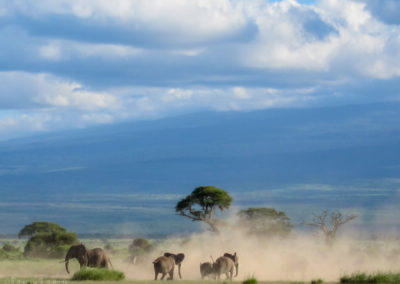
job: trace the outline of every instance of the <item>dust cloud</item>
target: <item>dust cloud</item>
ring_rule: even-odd
[[[215,259],[227,252],[237,252],[239,259],[239,274],[236,280],[243,280],[253,276],[260,280],[307,281],[320,278],[326,281],[338,281],[341,276],[356,272],[399,271],[400,249],[399,240],[395,238],[382,240],[359,240],[349,237],[339,237],[333,245],[328,245],[321,239],[316,236],[297,233],[286,239],[262,239],[249,236],[237,231],[223,232],[220,237],[210,233],[196,234],[186,238],[171,238],[161,243],[158,250],[142,264],[133,265],[121,264],[118,268],[124,271],[128,279],[154,279],[152,260],[165,252],[184,253],[186,256],[182,264],[182,277],[186,280],[197,280],[201,278],[199,269],[200,263]],[[178,277],[176,269],[174,278]]]
[[[226,252],[232,253],[236,252],[239,258],[239,276],[234,279],[239,281],[251,277],[255,277],[259,280],[305,281],[320,278],[326,281],[337,281],[342,275],[357,272],[371,272],[384,271],[399,272],[400,252],[400,238],[393,236],[389,238],[373,239],[362,238],[353,234],[340,236],[333,245],[327,245],[324,240],[315,235],[294,232],[290,237],[283,239],[271,239],[249,236],[238,230],[222,231],[220,237],[210,232],[199,233],[184,237],[173,237],[156,241],[156,248],[151,254],[134,264],[128,262],[127,255],[110,254],[113,268],[124,272],[127,279],[152,280],[154,276],[152,261],[165,252],[184,253],[185,258],[182,264],[182,276],[184,280],[197,280],[201,279],[199,269],[200,263],[211,261],[211,257],[215,260]],[[79,270],[79,265],[76,260],[70,260],[71,275],[66,273],[64,264],[57,260],[21,260],[19,261],[2,261],[0,267],[0,277],[33,277],[66,279],[71,277],[74,271]],[[178,279],[176,268],[174,278]]]

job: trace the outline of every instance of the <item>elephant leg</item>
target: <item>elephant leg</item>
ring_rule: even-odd
[[[166,275],[167,274],[163,272],[162,275],[161,280],[163,280]]]
[[[158,274],[158,272],[155,272],[155,276],[154,280],[157,280]]]
[[[169,272],[169,276],[168,280],[173,280],[174,269],[173,271],[173,269]]]

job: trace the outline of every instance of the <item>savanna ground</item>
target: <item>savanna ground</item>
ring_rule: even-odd
[[[124,272],[126,279],[117,283],[151,284],[154,277],[152,260],[168,251],[177,253],[181,252],[185,253],[186,257],[182,265],[182,275],[184,280],[176,280],[183,284],[216,283],[230,282],[225,280],[218,281],[208,280],[202,281],[200,277],[199,264],[216,258],[226,252],[237,252],[239,259],[239,276],[233,281],[239,283],[251,277],[255,277],[260,283],[270,284],[309,283],[314,279],[323,279],[325,283],[338,283],[341,276],[359,272],[373,273],[378,272],[400,272],[400,242],[397,237],[369,240],[363,240],[359,238],[340,238],[333,246],[327,246],[323,240],[309,235],[305,236],[297,235],[285,240],[276,240],[254,239],[234,233],[227,234],[226,237],[217,237],[211,234],[205,233],[183,238],[171,238],[159,240],[150,240],[157,248],[146,257],[139,259],[137,264],[129,263],[129,252],[128,248],[133,239],[80,239],[88,248],[101,247],[107,247],[114,269]],[[0,284],[61,284],[68,283],[73,273],[79,270],[79,264],[75,259],[70,262],[71,274],[67,274],[62,259],[23,259],[0,260]],[[23,247],[23,241],[0,239],[0,244],[9,243]],[[178,277],[175,271],[175,280]],[[113,283],[109,281],[102,283]]]

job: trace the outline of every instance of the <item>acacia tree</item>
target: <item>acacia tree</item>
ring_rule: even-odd
[[[27,225],[19,232],[18,237],[20,238],[26,236],[30,238],[24,248],[24,256],[41,257],[54,257],[56,258],[65,255],[66,251],[70,245],[75,244],[78,242],[76,234],[71,232],[67,232],[67,230],[57,224],[49,222],[34,222],[34,223]]]
[[[332,244],[336,237],[339,227],[349,222],[358,216],[354,215],[344,216],[340,211],[333,212],[329,214],[328,210],[324,210],[319,214],[313,214],[313,220],[309,223],[307,225],[317,228],[324,236],[328,244]]]
[[[278,211],[273,208],[249,208],[245,210],[241,210],[238,212],[239,222],[240,227],[245,228],[249,234],[258,236],[279,237],[285,237],[290,234],[291,230],[293,226],[291,223],[290,218],[282,211]]]
[[[200,221],[204,222],[210,226],[210,230],[218,234],[220,233],[217,227],[217,221],[214,217],[217,208],[222,211],[225,209],[229,209],[231,203],[233,199],[225,190],[212,186],[200,186],[193,190],[191,194],[179,201],[175,207],[176,212],[180,215],[188,218],[194,221]]]

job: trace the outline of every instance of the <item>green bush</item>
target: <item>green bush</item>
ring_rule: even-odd
[[[0,259],[5,259],[10,260],[21,259],[22,257],[22,252],[19,250],[20,249],[9,244],[5,244],[0,250]]]
[[[378,273],[369,275],[364,273],[356,273],[349,276],[345,276],[341,277],[340,282],[340,283],[353,284],[396,284],[400,283],[400,274],[390,273]]]
[[[84,280],[109,281],[114,281],[123,280],[125,277],[124,273],[119,271],[106,269],[104,268],[85,268],[75,273],[71,279],[72,280],[80,281]]]
[[[322,284],[324,281],[321,279],[315,279],[317,280],[313,280],[312,279],[311,284]]]
[[[250,277],[252,278],[249,278],[242,282],[242,284],[258,284],[258,282],[256,278],[254,277]]]
[[[11,253],[15,253],[19,252],[19,248],[16,247],[8,243],[4,244],[4,245],[2,249],[3,251]]]

